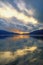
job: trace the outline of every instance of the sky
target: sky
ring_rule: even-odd
[[[19,29],[23,31],[30,31],[28,32],[38,29],[43,29],[43,0],[0,0],[0,29],[10,30],[13,29]]]

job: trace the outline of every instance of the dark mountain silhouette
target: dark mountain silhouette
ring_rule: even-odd
[[[28,36],[33,37],[39,39],[43,39],[43,29],[39,30],[37,30],[29,33],[25,33],[25,32],[22,34],[16,33],[18,32],[14,33],[16,32],[11,32],[3,30],[0,30],[0,39],[4,39],[8,37],[11,37],[15,35],[30,35]]]
[[[0,39],[6,39],[4,38],[15,36],[13,35],[18,35],[18,33],[15,33],[3,30],[0,30]]]
[[[39,30],[37,30],[30,33],[29,34],[30,36],[38,39],[43,39],[43,29]]]
[[[30,33],[30,35],[43,35],[43,29],[39,30],[37,30]]]

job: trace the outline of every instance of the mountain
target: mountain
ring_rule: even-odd
[[[4,38],[15,36],[13,35],[18,35],[18,33],[15,33],[3,30],[0,30],[0,39],[6,39]]]
[[[29,34],[30,36],[38,39],[43,39],[43,29],[39,30],[37,30],[30,33]]]
[[[30,33],[30,35],[43,35],[43,29],[39,30],[37,30]]]
[[[43,39],[43,29],[39,30],[38,30],[28,33],[30,32],[24,32],[16,30],[15,30],[11,32],[4,30],[0,30],[0,39],[5,39],[3,38],[11,37],[15,35],[30,35],[28,36],[40,39]]]

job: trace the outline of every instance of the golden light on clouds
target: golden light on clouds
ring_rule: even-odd
[[[11,32],[18,33],[22,35],[23,34],[29,34],[29,32],[24,32],[18,29],[10,29]]]
[[[30,16],[34,15],[35,10],[31,9],[29,10],[25,8],[25,10]]]
[[[18,12],[15,8],[12,8],[6,5],[4,7],[0,8],[0,18],[9,18],[7,19],[14,17],[15,17],[19,20],[26,24],[28,24],[30,22],[34,24],[38,24],[36,23],[39,21],[35,20],[35,17],[34,19],[31,15],[31,17],[27,16],[23,13],[22,12]],[[32,11],[29,11],[30,14],[32,14]]]

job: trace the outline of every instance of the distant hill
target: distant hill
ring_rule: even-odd
[[[18,34],[18,33],[6,31],[4,30],[0,30],[0,35],[4,35],[11,34]]]
[[[0,39],[5,39],[3,38],[11,37],[15,35],[18,35],[18,33],[15,33],[3,30],[0,30]]]
[[[22,34],[20,35],[25,35],[36,36],[43,36],[43,29],[39,30],[38,30],[28,33],[30,32],[25,32]]]
[[[28,33],[30,32],[23,32],[22,34],[19,32],[20,33],[15,32],[11,32],[3,30],[0,30],[0,39],[1,39],[14,36],[15,35],[25,35],[29,35],[30,37],[39,38],[43,39],[43,29],[39,30],[38,30]]]
[[[30,33],[29,34],[30,36],[38,39],[43,39],[43,29],[39,30],[37,30]]]
[[[43,35],[43,29],[39,30],[37,30],[30,33],[30,35]]]

